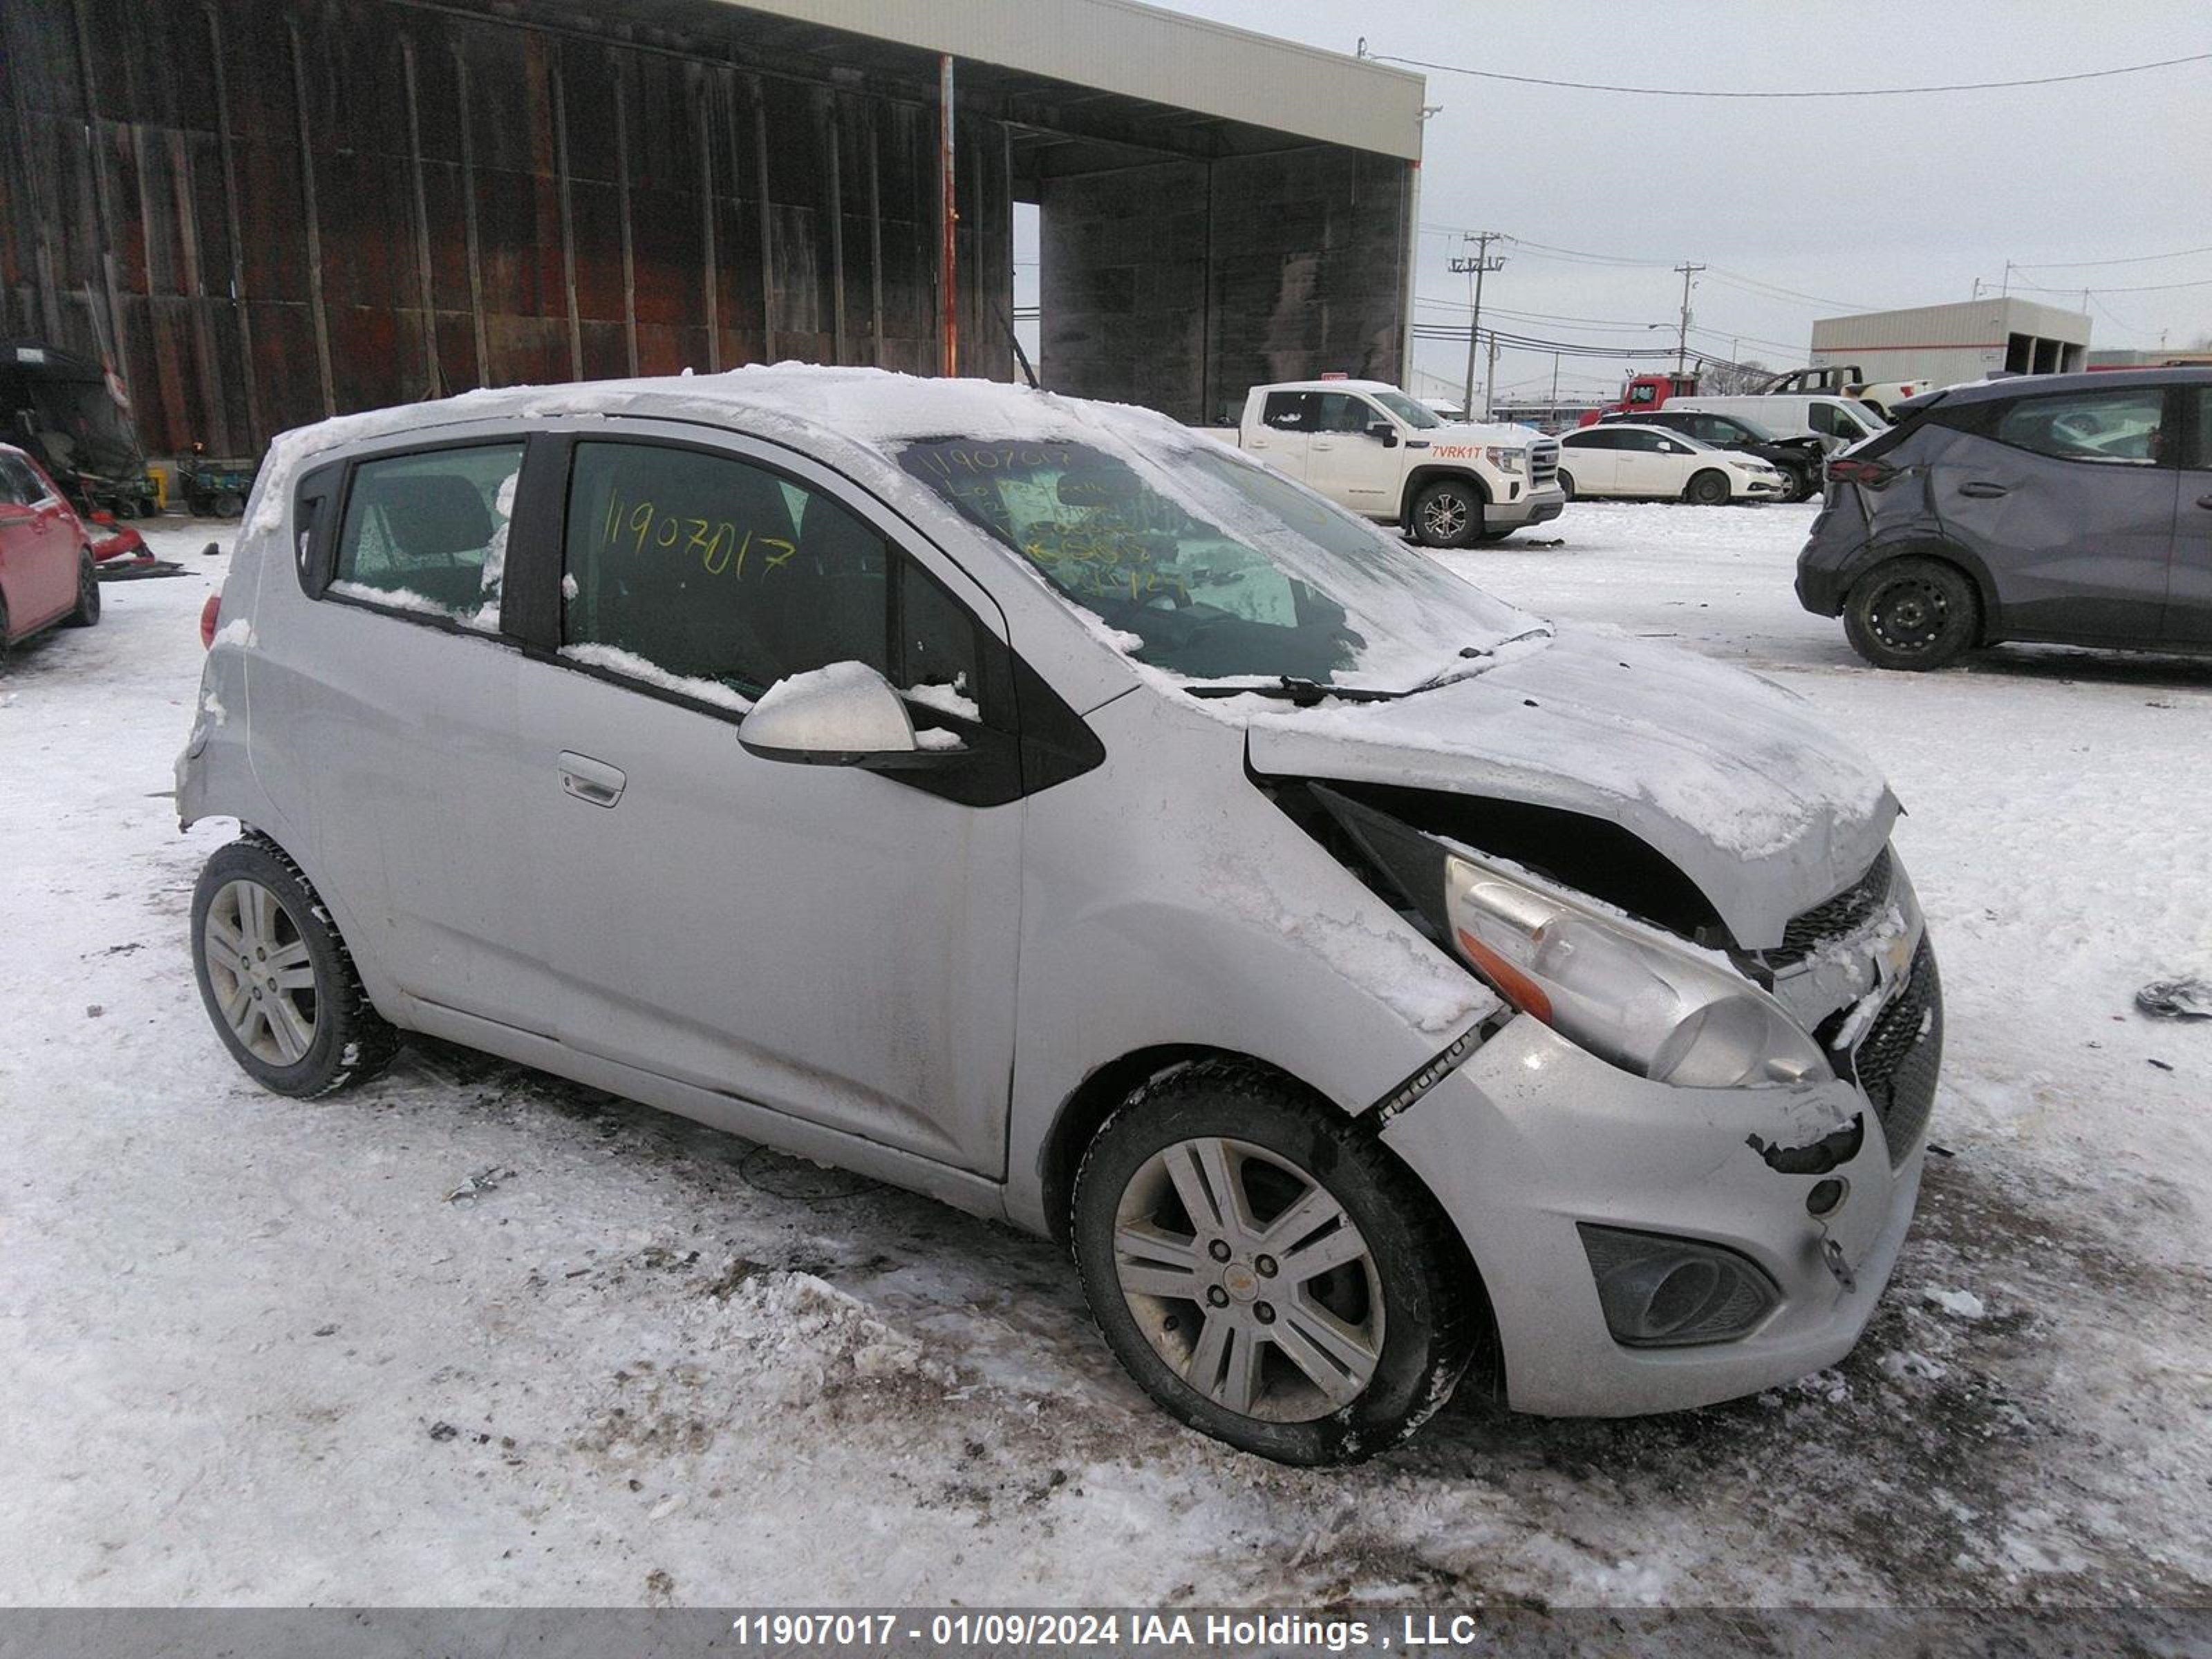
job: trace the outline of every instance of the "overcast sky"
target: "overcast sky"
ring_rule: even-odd
[[[2212,255],[2087,267],[2071,263],[2212,247],[2212,62],[2064,86],[1892,98],[1751,101],[1649,98],[1521,86],[1429,70],[1427,103],[1443,106],[1425,129],[1418,283],[1423,320],[1464,321],[1468,279],[1448,271],[1462,230],[1483,230],[1644,264],[1602,264],[1510,243],[1484,293],[1500,327],[1549,338],[1673,344],[1683,260],[1708,264],[1692,295],[1692,347],[1787,366],[1805,362],[1814,319],[1842,312],[1967,300],[1978,276],[1996,289],[2013,260],[2012,291],[2078,309],[2090,285],[2093,347],[2185,347],[2212,329]],[[1352,4],[1346,0],[1157,0],[1168,9],[1350,53],[1364,33],[1370,52],[1563,79],[1675,88],[1730,89],[1857,88],[2044,76],[2212,51],[2212,6],[2201,0],[1858,0],[1850,4],[1696,0],[1650,3]],[[1461,381],[1465,349],[1427,342],[1416,351],[1422,395],[1443,395]],[[1547,393],[1553,359],[1509,352],[1498,365],[1502,396]],[[1618,389],[1619,363],[1566,360],[1561,393]]]

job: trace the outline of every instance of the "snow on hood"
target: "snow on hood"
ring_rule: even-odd
[[[1741,945],[1755,949],[1778,943],[1787,920],[1856,880],[1886,842],[1899,805],[1873,764],[1827,731],[1797,699],[1754,676],[1673,647],[1582,628],[1561,627],[1546,649],[1503,659],[1484,672],[1414,696],[1379,703],[1326,703],[1309,709],[1239,698],[1252,765],[1257,772],[1434,788],[1559,807],[1619,822],[1675,864],[1705,894]]]

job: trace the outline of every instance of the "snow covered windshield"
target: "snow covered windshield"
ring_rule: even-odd
[[[1294,679],[1370,690],[1408,690],[1527,630],[1531,620],[1449,574],[1424,556],[1270,471],[1207,445],[1181,446],[1121,432],[1109,449],[1079,441],[988,442],[957,438],[920,439],[900,449],[901,465],[976,526],[1021,556],[1065,598],[1139,642],[1129,652],[1137,660],[1194,681]]]

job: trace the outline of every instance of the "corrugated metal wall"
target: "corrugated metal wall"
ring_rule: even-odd
[[[711,50],[627,44],[526,22],[356,0],[0,0],[0,333],[33,336],[119,363],[150,450],[255,454],[272,432],[326,415],[489,386],[714,368],[787,357],[933,371],[937,367],[934,104],[732,67]],[[1006,129],[963,115],[958,131],[963,373],[1010,374],[1011,215]]]

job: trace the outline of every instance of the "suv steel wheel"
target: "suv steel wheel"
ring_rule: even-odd
[[[1855,650],[1875,665],[1899,670],[1929,670],[1948,665],[1978,641],[1980,605],[1972,581],[1956,567],[1933,558],[1904,558],[1878,568],[1854,587],[1844,610],[1845,631]]]

